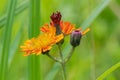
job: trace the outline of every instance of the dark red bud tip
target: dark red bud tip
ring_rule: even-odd
[[[75,47],[79,45],[80,43],[80,42],[82,35],[81,31],[77,30],[76,30],[72,32],[70,38],[70,42],[73,47]]]
[[[62,16],[60,12],[55,12],[57,13],[53,13],[50,17],[52,21],[55,25],[60,24],[60,21]]]

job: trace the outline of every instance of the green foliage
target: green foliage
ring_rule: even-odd
[[[119,72],[120,74],[119,66],[120,68],[120,63],[118,63],[120,60],[120,36],[119,38],[120,32],[120,24],[119,15],[115,14],[120,12],[119,10],[120,6],[120,1],[118,0],[115,1],[109,0],[28,0],[30,1],[26,0],[25,1],[21,0],[2,0],[0,4],[0,71],[0,80],[4,80],[5,77],[11,80],[60,80],[62,79],[61,68],[59,64],[54,62],[44,55],[36,56],[33,55],[28,57],[24,57],[23,54],[25,54],[19,51],[21,51],[19,46],[23,44],[23,42],[29,38],[36,37],[39,33],[39,29],[41,24],[42,25],[45,23],[49,23],[50,21],[50,15],[54,12],[59,10],[62,14],[62,20],[67,21],[69,21],[79,27],[79,26],[83,28],[82,30],[84,30],[90,26],[91,30],[87,35],[82,38],[80,46],[77,47],[71,59],[66,65],[67,72],[67,76],[68,80],[96,80],[94,79],[101,80],[118,80],[120,79]],[[70,51],[71,47],[69,43],[69,36],[65,38],[64,45],[62,45],[62,50],[64,54],[64,58]],[[58,50],[55,45],[54,48],[49,52],[55,56],[57,56]],[[8,5],[10,1],[12,6]],[[112,6],[108,4],[112,4],[114,6]],[[118,4],[116,7],[115,3]],[[8,14],[7,12],[8,9]]]
[[[9,4],[8,8],[9,6],[7,16],[9,17],[6,18],[6,22],[5,29],[3,39],[4,39],[3,43],[2,52],[4,54],[1,54],[0,70],[0,76],[1,74],[0,80],[6,80],[6,75],[8,71],[7,72],[8,68],[8,59],[10,47],[11,35],[12,30],[12,26],[14,18],[14,13],[15,11],[14,10],[16,6],[16,0],[12,0],[14,1],[10,0]]]

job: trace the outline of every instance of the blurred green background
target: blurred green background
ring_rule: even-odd
[[[76,48],[75,52],[70,60],[66,65],[67,75],[68,80],[94,80],[110,67],[120,61],[120,0],[112,0],[92,23],[89,27],[90,27],[91,31],[89,32],[82,38],[80,46]],[[16,10],[16,14],[14,19],[14,23],[13,25],[11,41],[9,42],[10,46],[8,62],[8,72],[6,77],[10,80],[27,80],[28,67],[30,67],[31,66],[27,66],[27,59],[28,58],[23,56],[24,53],[20,52],[20,48],[19,46],[23,44],[24,41],[28,39],[29,14],[29,0],[17,0]],[[70,21],[72,23],[76,25],[76,27],[82,27],[81,24],[88,18],[90,14],[102,1],[103,0],[40,0],[40,26],[41,26],[45,23],[49,23],[50,21],[50,16],[53,12],[60,11],[62,15],[62,20],[66,21]],[[44,55],[39,55],[40,57],[40,64],[41,80],[62,80],[61,75],[62,77],[61,70],[60,65],[59,65]],[[8,4],[9,0],[1,0],[0,5],[0,59],[2,54],[1,50],[2,52],[4,26],[5,20],[4,16],[6,16]],[[106,80],[120,80],[120,68],[119,68],[104,79]],[[65,42],[63,46],[63,52],[65,56],[70,50],[71,46],[69,43],[69,35],[65,40]],[[55,45],[51,52],[53,55],[57,53],[56,47]]]

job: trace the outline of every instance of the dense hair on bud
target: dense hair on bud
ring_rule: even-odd
[[[50,17],[53,23],[56,24],[60,24],[61,17],[62,17],[61,13],[57,11],[57,12],[52,14]]]
[[[77,30],[76,30],[72,32],[70,38],[70,42],[73,47],[75,47],[79,45],[80,43],[80,42],[82,35],[81,31]]]

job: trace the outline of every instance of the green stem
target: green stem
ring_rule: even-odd
[[[61,48],[61,44],[58,44],[59,52],[61,60],[61,64],[63,72],[63,79],[66,80],[66,74],[65,63],[62,52]]]
[[[73,46],[70,52],[66,58],[65,59],[65,63],[67,63],[70,59],[72,55],[74,50],[75,50],[75,46],[74,48]]]
[[[3,40],[3,48],[2,46],[3,50],[2,48],[2,54],[0,66],[0,80],[6,80],[7,76],[8,64],[8,60],[10,45],[11,36],[13,23],[14,18],[14,14],[17,0],[10,0],[9,3],[8,7],[8,11],[6,21],[5,30]]]
[[[39,32],[40,20],[40,0],[30,0],[30,6],[29,4],[30,13],[29,11],[30,15],[30,19],[29,34],[29,38],[35,37],[38,36],[40,31]],[[29,55],[28,62],[28,72],[29,70],[28,76],[28,80],[40,80],[40,57],[35,55],[31,55],[30,57]]]
[[[104,74],[102,74],[95,80],[102,80],[107,76],[118,68],[120,67],[120,62],[118,62],[118,63],[114,65],[103,73]]]
[[[48,53],[46,53],[47,56],[53,60],[60,63],[62,62],[56,58],[52,56]]]

